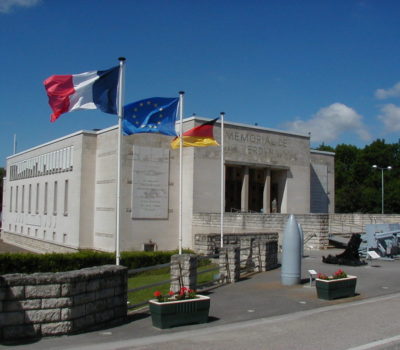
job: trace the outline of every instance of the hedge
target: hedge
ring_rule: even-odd
[[[88,267],[110,264],[115,264],[115,254],[111,253],[99,252],[86,250],[74,253],[49,253],[45,254],[23,253],[6,253],[0,254],[0,274],[21,273],[50,272],[57,272],[75,270]],[[178,252],[176,251],[158,251],[156,252],[122,252],[120,264],[131,269],[156,265],[170,262],[170,257]]]

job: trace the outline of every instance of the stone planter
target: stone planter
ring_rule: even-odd
[[[356,276],[347,275],[349,276],[346,278],[331,280],[316,279],[316,286],[317,294],[318,298],[322,299],[329,300],[346,297],[350,297],[355,295],[355,291],[357,279]]]
[[[210,304],[210,298],[202,295],[197,295],[197,298],[193,299],[180,300],[163,302],[159,302],[155,299],[149,300],[149,307],[152,319],[153,326],[163,329],[165,328],[196,323],[206,323],[208,319]]]

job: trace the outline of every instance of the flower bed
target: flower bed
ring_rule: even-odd
[[[329,300],[346,297],[350,297],[355,295],[355,291],[357,280],[356,276],[347,275],[343,270],[340,269],[331,276],[328,276],[324,274],[318,274],[316,280],[316,286],[317,294],[318,298],[322,299]]]
[[[152,319],[153,326],[164,329],[176,326],[185,325],[195,323],[204,323],[208,321],[209,310],[210,306],[210,298],[206,296],[196,294],[195,291],[184,288],[180,288],[182,289],[177,293],[170,292],[168,296],[164,296],[158,291],[154,293],[156,299],[149,300],[149,307]]]

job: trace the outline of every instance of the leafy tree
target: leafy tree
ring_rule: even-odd
[[[375,169],[371,166],[376,165],[381,168],[386,168],[390,165],[392,170],[383,170],[384,182],[384,213],[400,213],[400,143],[388,144],[382,139],[378,139],[361,149],[353,145],[340,144],[333,148],[323,144],[318,148],[319,150],[335,152],[335,202],[336,212],[341,213],[361,212],[362,213],[380,213],[382,204],[381,200],[382,188],[382,171],[379,169]]]
[[[323,143],[319,146],[318,146],[317,150],[321,151],[334,152],[335,152],[335,149],[333,147],[326,145]]]

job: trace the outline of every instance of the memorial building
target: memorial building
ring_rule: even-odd
[[[7,174],[4,182],[2,236],[3,240],[36,252],[65,251],[75,251],[79,249],[92,249],[111,252],[115,250],[116,233],[117,173],[117,149],[118,131],[117,126],[97,131],[80,131],[13,155],[7,158]],[[310,150],[310,136],[263,128],[258,126],[224,122],[224,148],[225,192],[223,205],[226,213],[239,215],[247,213],[265,217],[277,213],[288,214],[334,213],[334,153]],[[141,250],[169,250],[178,248],[180,167],[179,149],[171,149],[170,144],[172,137],[158,134],[136,134],[122,137],[121,165],[120,228],[120,251]],[[198,229],[193,220],[199,214],[219,214],[221,206],[221,146],[205,147],[183,147],[182,208],[182,247],[195,249],[194,238]],[[183,120],[183,131],[188,130],[203,123],[209,119],[194,116]],[[221,144],[221,126],[218,121],[214,127],[214,138]],[[219,227],[203,227],[201,231],[218,232]],[[231,233],[227,224],[227,233]]]

